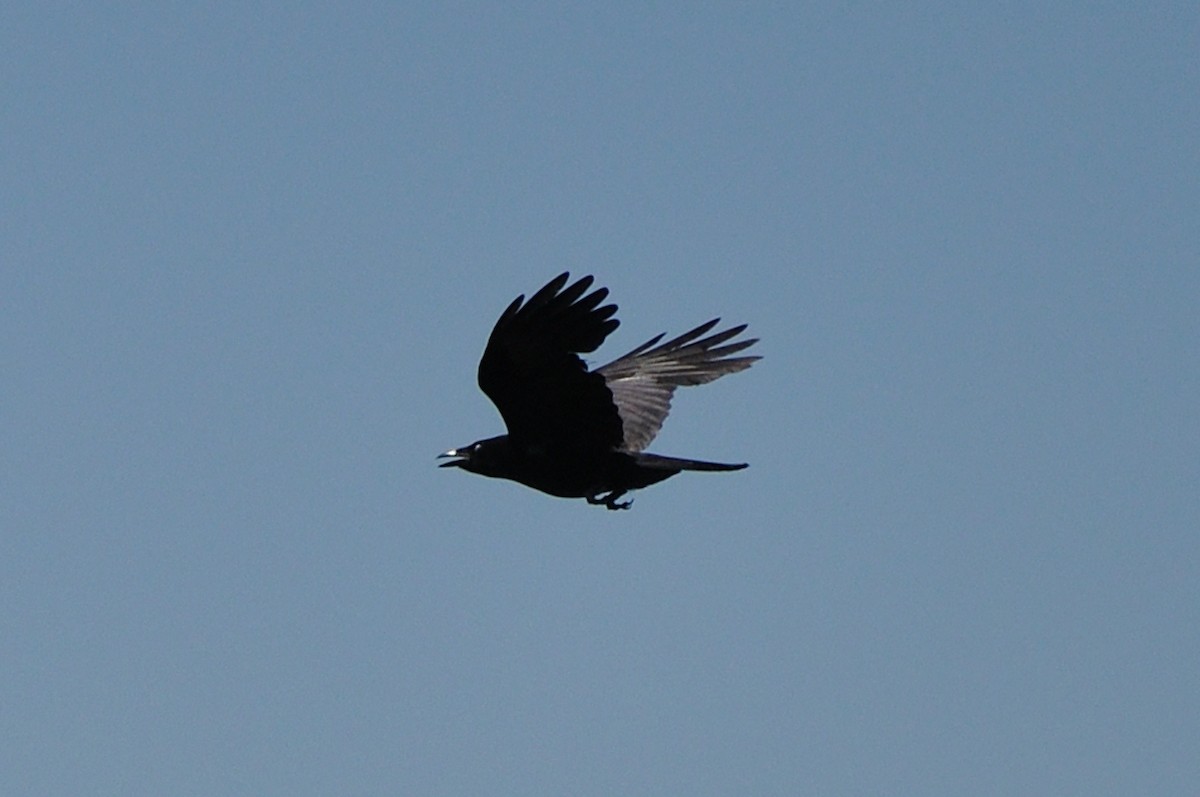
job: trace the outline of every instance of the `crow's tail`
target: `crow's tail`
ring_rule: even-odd
[[[677,471],[685,470],[694,471],[732,471],[747,468],[747,463],[729,464],[663,456],[644,452],[640,452],[633,455],[638,465],[650,468]]]

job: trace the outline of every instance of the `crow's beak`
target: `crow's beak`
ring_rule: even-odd
[[[441,463],[438,467],[448,467],[461,466],[466,460],[465,455],[459,453],[458,449],[453,449],[438,455],[437,458],[457,458],[452,461]]]

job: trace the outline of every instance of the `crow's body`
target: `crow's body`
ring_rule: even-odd
[[[443,464],[488,476],[513,480],[554,496],[580,498],[614,509],[628,508],[630,502],[616,501],[628,491],[652,485],[684,470],[713,471],[737,470],[747,466],[661,456],[642,451],[658,432],[669,411],[675,387],[700,384],[749,367],[758,357],[730,357],[755,343],[755,339],[726,343],[746,329],[743,325],[704,337],[717,323],[717,318],[661,345],[662,334],[602,368],[589,372],[579,355],[594,351],[617,326],[616,305],[601,305],[609,292],[603,288],[587,293],[594,279],[588,275],[568,286],[569,274],[561,274],[527,300],[521,295],[509,305],[493,329],[478,369],[479,386],[498,407],[509,433],[444,453],[454,460]]]

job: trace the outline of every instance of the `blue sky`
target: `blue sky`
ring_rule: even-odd
[[[177,6],[13,3],[0,12],[2,163],[0,332],[6,388],[0,401],[0,770],[10,794],[1188,794],[1200,790],[1200,420],[1200,59],[1200,14],[1192,3],[881,6],[877,4],[290,4]],[[596,361],[715,316],[750,324],[764,359],[748,371],[678,396],[655,452],[752,463],[740,474],[685,474],[638,494],[632,512],[615,513],[435,466],[435,453],[503,430],[473,375],[490,326],[507,303],[566,269],[610,287],[623,321]]]

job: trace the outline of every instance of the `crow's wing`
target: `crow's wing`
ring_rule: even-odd
[[[588,372],[579,354],[594,351],[618,325],[615,304],[600,306],[609,293],[603,288],[587,293],[594,279],[588,275],[568,286],[569,273],[562,273],[525,301],[523,294],[513,301],[495,324],[478,368],[478,385],[496,405],[505,422],[510,436],[532,446],[544,444],[610,450],[622,445],[622,424],[603,375]]]
[[[616,405],[623,427],[622,449],[629,452],[638,452],[644,449],[658,433],[670,410],[672,396],[676,387],[704,384],[726,374],[743,370],[760,358],[756,356],[728,357],[756,343],[758,339],[749,339],[721,345],[743,332],[747,325],[742,325],[702,338],[720,319],[714,319],[670,341],[656,346],[663,335],[658,335],[620,358],[596,370],[604,379]]]

